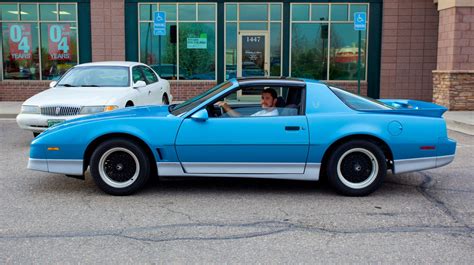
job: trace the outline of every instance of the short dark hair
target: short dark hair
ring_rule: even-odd
[[[265,93],[271,94],[271,95],[273,99],[277,99],[278,95],[277,97],[277,92],[272,88],[267,88],[263,90],[262,93],[262,94]]]

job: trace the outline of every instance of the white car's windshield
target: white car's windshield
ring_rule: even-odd
[[[57,86],[70,87],[128,87],[130,83],[129,78],[129,68],[121,66],[88,66],[86,67],[76,67],[67,72],[60,80]]]

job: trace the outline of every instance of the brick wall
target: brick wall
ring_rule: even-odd
[[[437,70],[474,70],[474,7],[454,7],[438,11],[440,24],[439,28],[438,59]]]
[[[36,94],[48,88],[51,81],[28,81],[8,80],[4,80],[0,82],[0,101],[23,101]]]
[[[436,70],[438,34],[438,14],[437,7],[432,0],[383,0],[383,9],[382,42],[381,74],[380,91],[381,98],[408,98],[428,101],[432,101],[433,89],[432,70]]]
[[[125,43],[124,8],[124,0],[91,0],[91,24],[92,46],[92,59],[94,62],[99,61],[104,61],[117,60],[121,61],[125,60]]]
[[[215,86],[217,82],[213,81],[170,81],[170,88],[172,96],[174,101],[183,101],[191,98]]]

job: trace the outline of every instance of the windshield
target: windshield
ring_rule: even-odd
[[[62,77],[57,85],[59,87],[63,86],[66,87],[128,87],[130,83],[129,78],[129,68],[121,66],[89,66],[85,67],[77,67],[73,68],[69,71]]]
[[[233,85],[228,81],[216,86],[201,94],[178,105],[171,105],[170,107],[170,113],[176,116],[186,112],[194,108],[203,102]]]
[[[331,90],[347,105],[351,108],[357,110],[381,110],[392,109],[394,108],[374,99],[367,97],[360,96],[338,88],[330,87]]]

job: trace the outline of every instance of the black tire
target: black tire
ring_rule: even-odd
[[[162,104],[167,105],[169,105],[169,100],[167,95],[165,94],[164,93],[162,100]]]
[[[134,105],[134,103],[130,101],[128,101],[125,106],[126,107],[133,107]]]
[[[41,133],[35,132],[33,132],[33,136],[36,137]]]
[[[355,140],[340,145],[333,152],[328,162],[327,169],[328,179],[331,185],[338,193],[349,196],[365,196],[377,190],[383,182],[386,175],[387,167],[384,154],[378,146],[371,142],[360,140]]]
[[[101,143],[94,151],[91,157],[90,166],[90,172],[97,186],[106,193],[113,195],[129,195],[139,190],[148,181],[150,174],[150,160],[141,146],[134,142],[123,138],[117,138]]]

